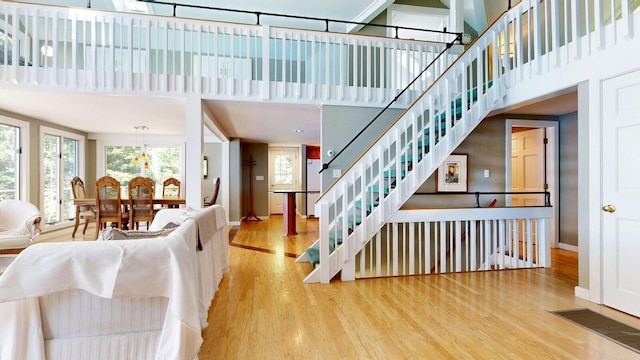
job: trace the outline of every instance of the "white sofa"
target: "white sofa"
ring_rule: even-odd
[[[228,235],[224,211],[219,205],[202,210],[185,212],[181,209],[167,209],[159,211],[149,230],[162,228],[167,223],[184,221],[170,234],[164,237],[127,240],[46,243],[35,244],[22,251],[0,277],[0,359],[196,359],[202,341],[201,329],[207,326],[207,313],[222,275],[228,271],[227,254]]]
[[[27,247],[40,234],[40,226],[41,216],[38,208],[34,205],[26,201],[16,200],[2,200],[0,203],[0,250],[11,249],[21,249]]]

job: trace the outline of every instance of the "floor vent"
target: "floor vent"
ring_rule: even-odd
[[[577,309],[573,310],[551,311],[553,313],[574,323],[596,333],[640,354],[640,330],[624,324],[595,312],[587,309]]]

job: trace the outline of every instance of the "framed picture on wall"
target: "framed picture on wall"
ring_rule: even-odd
[[[467,162],[468,154],[453,154],[448,157],[445,160],[438,168],[436,173],[437,177],[436,188],[437,192],[468,192]]]

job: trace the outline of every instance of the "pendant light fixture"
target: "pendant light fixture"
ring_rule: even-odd
[[[138,132],[142,132],[142,141],[140,158],[136,155],[133,160],[135,165],[139,165],[141,160],[144,164],[144,168],[147,169],[149,168],[149,165],[147,161],[147,156],[143,149],[144,150],[146,133],[149,128],[148,127],[143,125],[133,127],[136,129],[136,139],[138,136]],[[137,138],[136,141],[138,141]]]

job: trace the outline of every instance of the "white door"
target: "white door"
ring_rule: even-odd
[[[521,130],[522,128],[514,127],[512,135],[512,192],[544,192],[544,142],[545,128],[540,128]],[[544,196],[540,194],[515,194],[511,196],[511,206],[544,206]],[[520,221],[518,225],[519,233],[517,238],[521,241],[528,241],[528,233],[525,221]],[[537,229],[534,223],[531,227],[531,243],[537,244]]]
[[[298,190],[298,170],[299,166],[298,161],[298,148],[271,148],[269,152],[269,182],[270,190]],[[283,214],[283,194],[270,194],[270,214]]]
[[[544,128],[540,128],[518,131],[515,126],[512,135],[512,192],[540,192],[544,191]],[[511,196],[511,206],[544,206],[544,199],[543,195],[534,195],[520,194]]]
[[[640,93],[640,70],[632,73],[604,81],[602,97],[602,198],[603,204],[602,221],[603,301],[606,305],[636,316],[640,316],[640,262],[638,261],[640,253],[640,157],[638,153],[640,137],[640,103],[637,98]]]

